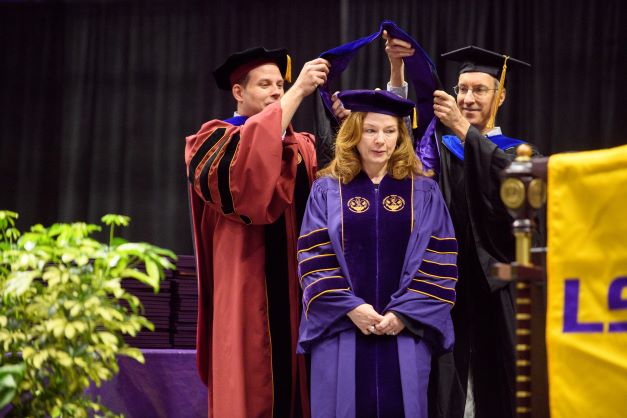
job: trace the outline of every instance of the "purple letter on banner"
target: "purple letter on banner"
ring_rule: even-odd
[[[588,323],[578,322],[579,294],[580,279],[566,279],[564,285],[564,318],[563,333],[570,333],[578,332],[583,333],[603,333],[603,323],[597,322],[590,322]]]
[[[627,287],[627,277],[617,277],[610,285],[608,293],[608,304],[609,310],[620,310],[627,309],[627,299],[622,299],[622,290]],[[627,332],[627,322],[618,322],[610,322],[609,327],[609,332]]]

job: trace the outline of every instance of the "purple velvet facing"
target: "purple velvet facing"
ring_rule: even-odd
[[[424,259],[421,264],[419,268],[419,272],[424,274],[428,276],[434,276],[444,278],[449,278],[455,280],[458,278],[458,271],[456,265],[445,265],[441,264],[425,259]]]
[[[432,236],[429,241],[427,251],[432,251],[440,253],[457,253],[458,249],[457,242],[454,238],[446,238],[434,237]]]
[[[344,230],[344,251],[353,282],[355,294],[374,306],[375,310],[382,313],[398,286],[411,229],[412,217],[411,205],[412,199],[412,179],[396,180],[385,176],[377,189],[365,174],[361,173],[347,186],[342,186]],[[356,416],[365,418],[374,417],[404,417],[400,371],[396,338],[365,336],[358,334],[356,344],[356,380],[359,384],[356,401]],[[367,212],[356,213],[350,209],[349,201],[358,197],[366,199],[372,204]],[[388,201],[393,201],[395,206],[385,205]]]
[[[309,231],[299,237],[297,247],[297,251],[302,251],[314,247],[314,246],[330,242],[329,234],[327,228],[321,230]]]
[[[454,304],[456,299],[456,294],[454,288],[445,288],[429,282],[424,281],[421,279],[414,279],[411,283],[408,289],[416,291],[439,300]]]
[[[349,287],[347,280],[343,277],[328,277],[330,278],[323,277],[308,285],[303,292],[303,309],[307,312],[309,305],[314,298],[331,290],[347,290]]]
[[[313,272],[320,271],[331,271],[339,268],[339,266],[335,254],[331,253],[330,255],[318,256],[315,258],[310,258],[305,261],[301,261],[299,265],[299,272],[301,280],[301,285],[303,277],[309,275]],[[328,275],[329,273],[325,273]]]

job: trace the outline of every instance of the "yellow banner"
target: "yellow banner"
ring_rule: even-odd
[[[555,155],[549,159],[548,183],[548,284],[547,339],[550,407],[552,418],[595,417],[604,418],[627,417],[627,145],[612,149]]]

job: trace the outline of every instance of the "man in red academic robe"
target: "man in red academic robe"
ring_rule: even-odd
[[[314,139],[311,134],[295,132],[289,123],[304,98],[326,81],[330,63],[320,58],[306,63],[290,91],[284,92],[284,78],[289,81],[290,59],[285,49],[269,50],[259,47],[231,55],[214,73],[219,88],[231,91],[237,103],[235,116],[226,120],[213,120],[205,123],[197,134],[187,137],[185,155],[189,180],[199,285],[199,304],[197,336],[197,360],[200,376],[209,389],[209,417],[308,417],[309,413],[306,370],[303,358],[296,356],[300,299],[297,275],[296,248],[299,226],[316,165]]]

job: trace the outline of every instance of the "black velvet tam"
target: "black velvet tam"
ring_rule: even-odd
[[[268,50],[263,47],[259,46],[234,53],[228,57],[224,63],[213,72],[214,77],[219,88],[223,90],[230,90],[234,82],[234,78],[239,78],[236,74],[244,75],[254,68],[265,63],[276,63],[280,71],[286,78],[290,78],[288,74],[288,67],[289,57],[287,49],[276,49]]]

